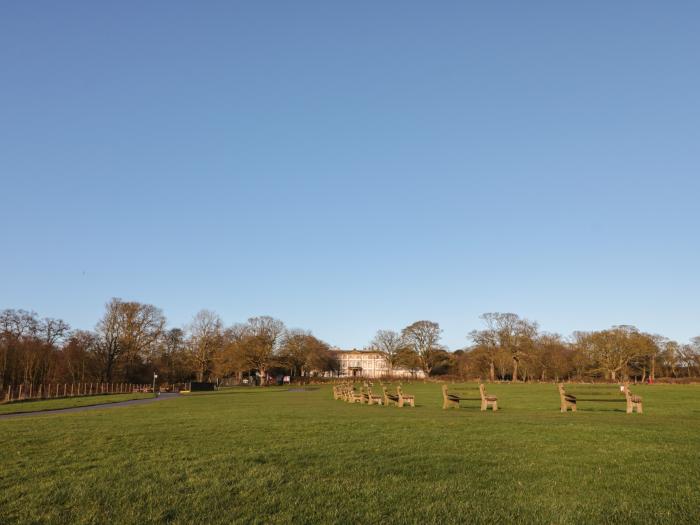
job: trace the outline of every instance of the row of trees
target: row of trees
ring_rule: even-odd
[[[338,362],[328,344],[316,338],[308,331],[287,329],[282,321],[266,316],[252,318],[245,322],[226,327],[217,313],[202,309],[184,328],[168,328],[163,312],[154,306],[115,298],[107,303],[104,314],[93,331],[73,330],[63,320],[41,319],[34,313],[20,310],[5,310],[0,313],[0,385],[103,381],[108,382],[121,381],[133,383],[149,382],[152,373],[157,370],[162,380],[171,383],[218,378],[240,377],[248,372],[264,378],[269,374],[288,373],[294,376],[309,375],[312,371],[331,372],[338,370]]]
[[[643,381],[660,377],[700,377],[700,337],[693,338],[689,344],[682,344],[659,335],[645,333],[632,326],[622,325],[603,330],[587,332],[575,332],[569,339],[557,334],[540,331],[538,324],[512,313],[486,313],[480,316],[485,326],[468,334],[471,346],[451,353],[440,343],[441,331],[437,323],[429,321],[418,321],[398,332],[390,330],[379,330],[368,348],[384,354],[391,368],[404,367],[423,371],[430,375],[451,374],[466,377],[483,377],[492,380],[518,380],[603,379],[614,381],[632,377]]]
[[[115,298],[107,303],[102,317],[93,331],[73,330],[63,320],[38,317],[35,313],[18,310],[0,311],[0,385],[103,381],[139,383],[148,382],[155,369],[163,380],[170,383],[200,380],[241,378],[245,373],[260,377],[282,374],[302,377],[318,373],[333,374],[339,370],[339,363],[331,347],[305,330],[288,329],[282,321],[266,316],[253,318],[227,327],[216,313],[206,310],[198,312],[189,324],[181,328],[168,328],[163,312],[154,306]],[[434,375],[452,374],[461,376],[511,380],[608,379],[700,376],[700,336],[687,344],[681,344],[658,335],[644,333],[631,326],[616,326],[605,330],[575,333],[569,338],[541,331],[536,323],[511,313],[488,313],[481,316],[485,326],[469,333],[470,346],[451,353],[441,342],[442,331],[438,323],[425,320],[415,322],[400,331],[379,330],[367,348],[383,353],[390,370],[401,367]]]

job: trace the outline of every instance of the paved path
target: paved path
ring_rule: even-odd
[[[5,419],[25,417],[31,417],[52,414],[58,414],[75,412],[79,412],[98,409],[107,409],[131,406],[136,405],[147,404],[176,398],[180,395],[177,393],[163,393],[157,398],[136,399],[119,402],[107,403],[69,408],[45,410],[32,412],[4,414],[0,416],[0,420]]]

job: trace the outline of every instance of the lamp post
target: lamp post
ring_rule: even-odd
[[[156,391],[156,380],[158,377],[157,373],[158,372],[154,371],[153,378],[153,389],[154,397],[158,397],[158,393]]]

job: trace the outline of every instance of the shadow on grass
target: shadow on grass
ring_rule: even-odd
[[[577,412],[592,413],[602,413],[611,412],[626,413],[626,408],[578,408]]]

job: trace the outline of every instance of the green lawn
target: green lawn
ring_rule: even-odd
[[[154,394],[132,393],[127,394],[115,394],[52,399],[42,400],[34,400],[17,402],[0,405],[0,415],[7,414],[70,408],[117,402],[135,399],[150,398]]]
[[[645,415],[625,415],[623,403],[581,404],[578,414],[561,414],[555,385],[492,385],[488,389],[499,396],[500,411],[481,413],[476,402],[460,410],[442,411],[439,384],[405,385],[404,390],[417,396],[416,409],[346,404],[332,399],[330,387],[295,393],[284,388],[234,389],[203,395],[191,395],[149,405],[0,421],[0,523],[92,523],[96,524],[197,523],[638,523],[700,523],[700,386],[658,386],[633,388],[645,398]],[[583,392],[587,387],[571,388],[571,392]]]

